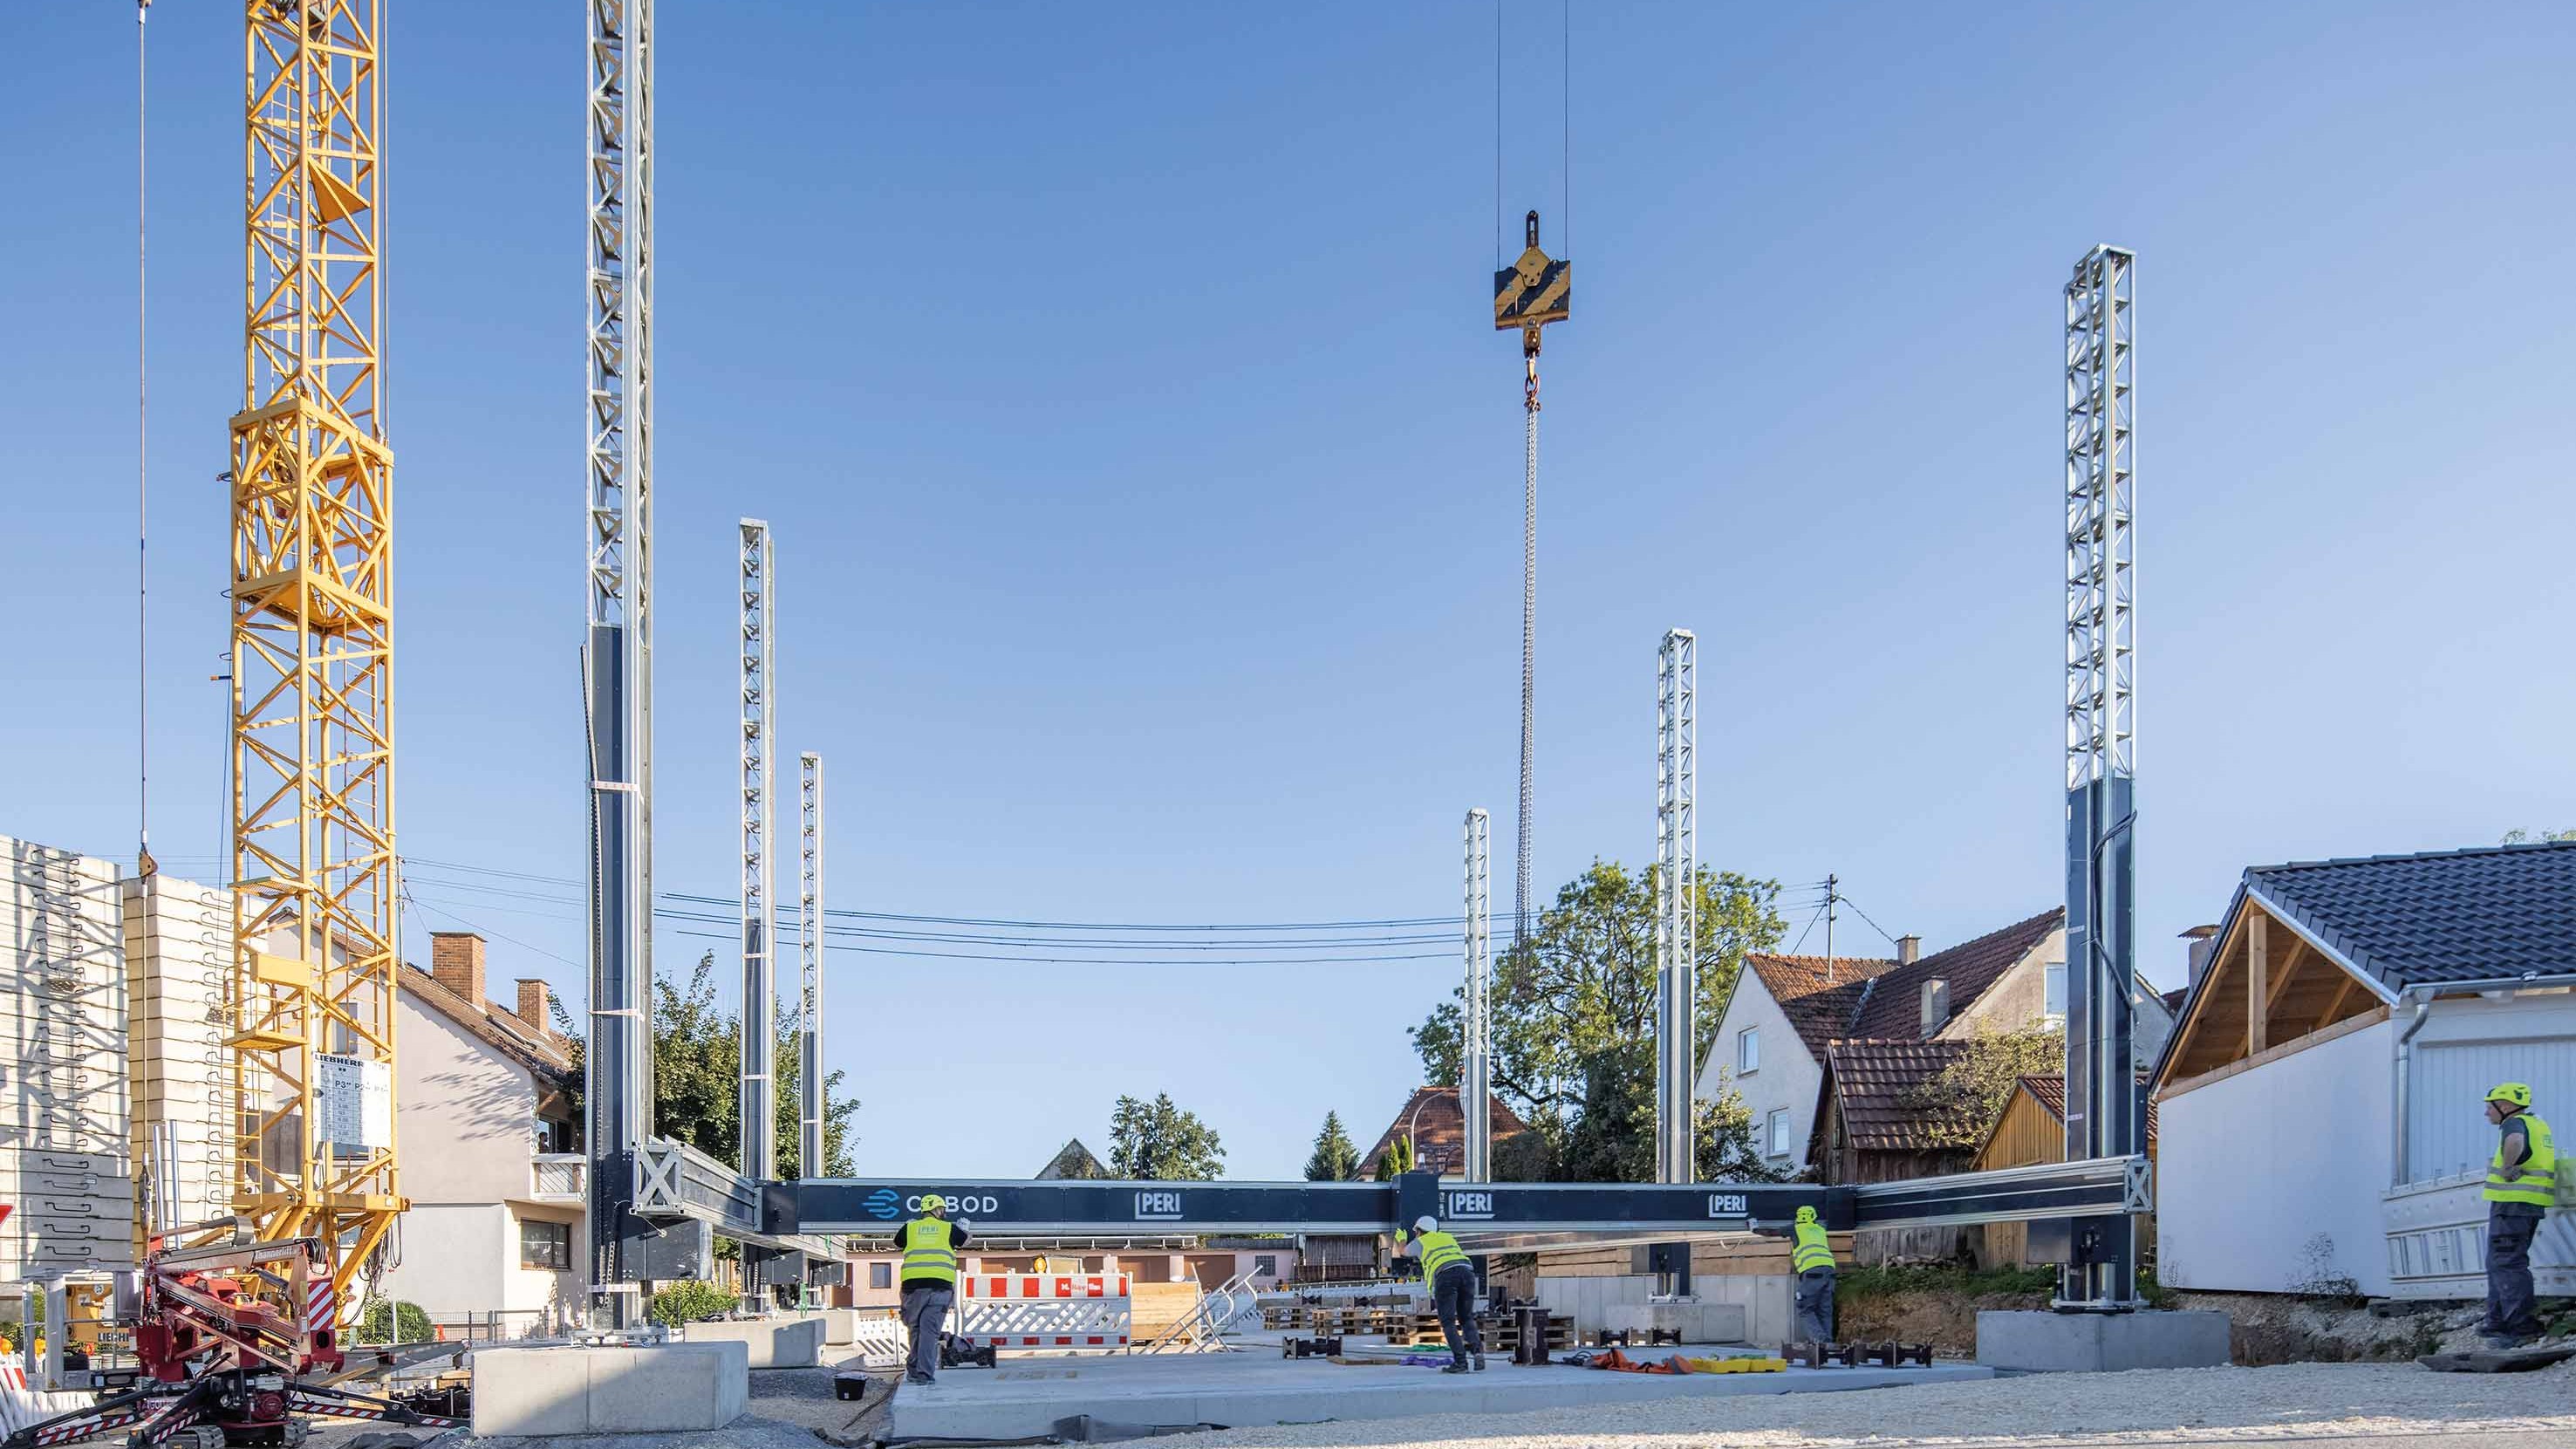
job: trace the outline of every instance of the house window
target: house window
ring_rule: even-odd
[[[532,1220],[521,1220],[520,1225],[520,1263],[522,1268],[557,1271],[568,1271],[571,1265],[571,1227],[569,1223]]]
[[[1767,1114],[1765,1125],[1766,1154],[1775,1157],[1787,1157],[1792,1149],[1789,1113],[1786,1109],[1774,1109]]]
[[[1737,1074],[1741,1076],[1754,1074],[1759,1068],[1760,1046],[1758,1028],[1749,1028],[1740,1032],[1738,1038],[1738,1061]]]
[[[889,1289],[893,1287],[893,1264],[889,1261],[874,1261],[869,1264],[869,1285],[871,1289]]]
[[[1278,1275],[1276,1255],[1260,1255],[1255,1257],[1253,1265],[1254,1276],[1275,1279]]]
[[[2062,961],[2050,961],[2044,967],[2044,1015],[2054,1021],[2063,1021],[2067,1008],[2067,984],[2066,963]]]

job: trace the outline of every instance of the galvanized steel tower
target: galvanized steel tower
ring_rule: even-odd
[[[739,1172],[755,1182],[775,1179],[775,903],[770,821],[773,792],[774,681],[772,645],[774,582],[771,540],[766,522],[747,518],[739,522],[741,613],[740,691],[741,695],[740,783],[742,1003],[738,1110]]]
[[[1658,1182],[1685,1183],[1695,1180],[1694,1136],[1697,909],[1695,823],[1696,709],[1695,700],[1696,640],[1691,630],[1673,629],[1665,635],[1660,649],[1657,718],[1657,816],[1656,953],[1658,973],[1656,1158]]]
[[[2135,776],[2134,253],[2100,244],[2078,261],[2064,290],[2065,466],[2065,738],[2067,926],[2067,1159],[2129,1156],[2144,1147],[2132,1028]],[[2081,1262],[2064,1270],[2059,1304],[2116,1311],[2137,1306],[2134,1218],[2122,1215],[2087,1219]]]
[[[1464,1178],[1472,1183],[1492,1181],[1491,1072],[1489,812],[1475,807],[1467,812],[1464,828],[1464,978],[1460,1099],[1464,1128]]]

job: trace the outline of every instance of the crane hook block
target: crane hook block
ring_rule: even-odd
[[[1570,261],[1549,258],[1538,245],[1539,216],[1533,209],[1525,217],[1526,249],[1512,265],[1495,273],[1495,329],[1522,331],[1525,355],[1537,356],[1541,327],[1568,318],[1570,307]]]

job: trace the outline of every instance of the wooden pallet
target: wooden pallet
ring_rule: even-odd
[[[2576,1357],[2576,1341],[2547,1345],[2536,1345],[2510,1350],[2484,1350],[2423,1355],[2417,1361],[2429,1369],[2442,1372],[2495,1373],[2521,1372],[2547,1367]]]

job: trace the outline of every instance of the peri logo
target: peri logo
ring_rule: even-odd
[[[900,1208],[900,1196],[893,1188],[881,1188],[864,1199],[863,1204],[866,1211],[879,1220],[892,1220],[897,1216]]]
[[[1494,1194],[1484,1191],[1450,1191],[1445,1193],[1446,1207],[1442,1216],[1452,1219],[1491,1219],[1494,1215]]]
[[[1727,1217],[1744,1216],[1748,1214],[1748,1197],[1743,1193],[1710,1193],[1708,1197],[1708,1216],[1713,1219]]]
[[[1141,1191],[1135,1194],[1135,1216],[1137,1220],[1179,1220],[1182,1216],[1181,1194],[1175,1191]]]

